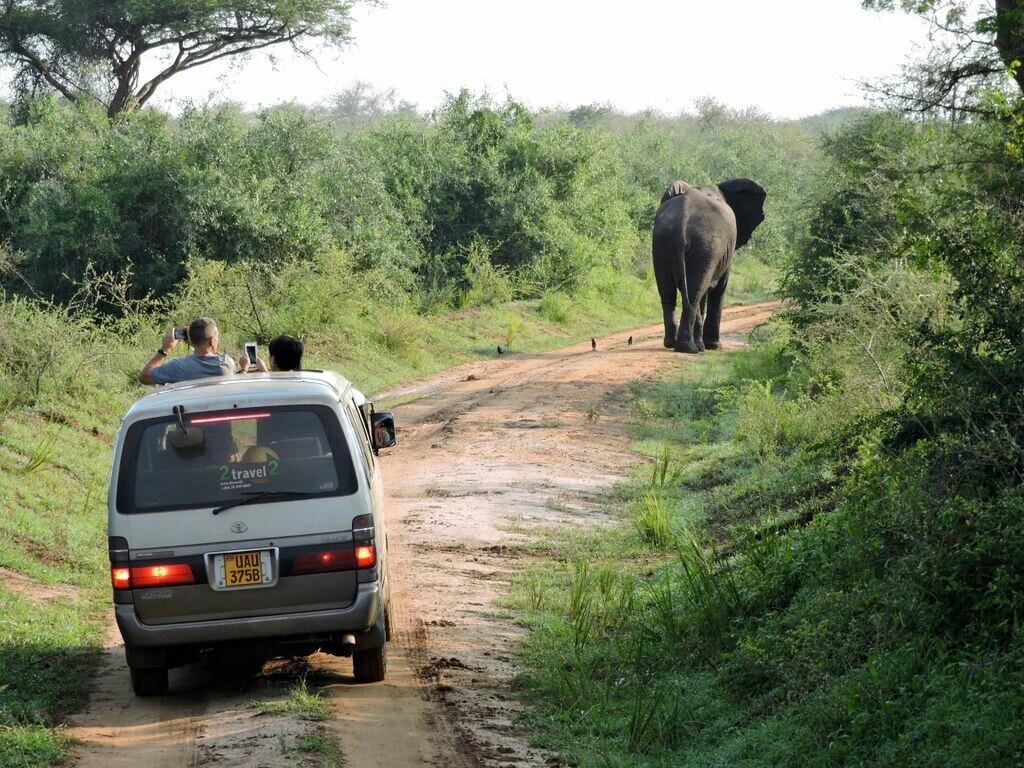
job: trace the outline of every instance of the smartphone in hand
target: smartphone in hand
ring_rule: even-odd
[[[246,355],[248,358],[250,365],[255,365],[257,361],[257,346],[256,342],[247,342],[244,346]]]
[[[181,327],[179,328],[175,328],[174,334],[174,338],[180,341],[187,341],[187,327]]]

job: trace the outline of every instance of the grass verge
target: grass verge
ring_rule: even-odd
[[[522,573],[507,600],[531,631],[521,651],[521,696],[532,704],[525,724],[539,742],[579,766],[1016,766],[1024,759],[1024,748],[1014,734],[1024,712],[1024,645],[1017,612],[1021,597],[1021,556],[1014,543],[1023,537],[1021,489],[1004,489],[998,498],[973,499],[936,495],[925,443],[900,451],[878,439],[877,423],[887,415],[849,408],[854,377],[833,369],[834,386],[824,389],[793,356],[782,332],[747,351],[704,357],[678,379],[635,388],[633,404],[637,448],[649,460],[617,498],[618,527],[538,536],[541,566]]]

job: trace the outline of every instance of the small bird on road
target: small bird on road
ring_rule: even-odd
[[[593,337],[591,340],[592,347],[592,351],[596,351],[597,348],[596,341]]]
[[[499,344],[497,347],[497,353],[499,356],[503,354],[505,352]]]
[[[633,337],[631,336],[630,335],[627,341],[627,346],[630,347],[632,346],[633,342]]]

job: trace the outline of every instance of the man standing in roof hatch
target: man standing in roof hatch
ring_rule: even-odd
[[[201,378],[234,375],[235,364],[230,356],[218,352],[219,331],[213,318],[201,317],[192,321],[186,329],[171,328],[165,336],[155,354],[139,373],[138,380],[144,384],[167,384]],[[194,349],[191,355],[168,360],[167,355],[177,344],[179,340],[184,340]]]

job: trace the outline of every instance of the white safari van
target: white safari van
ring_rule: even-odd
[[[389,623],[386,534],[377,450],[396,444],[393,415],[377,412],[346,379],[332,373],[307,371],[204,379],[163,387],[137,401],[126,413],[117,436],[109,487],[109,551],[115,610],[136,695],[164,694],[168,686],[168,669],[191,661],[204,651],[219,650],[246,656],[300,655],[318,650],[351,657],[357,681],[378,681],[385,678]]]

